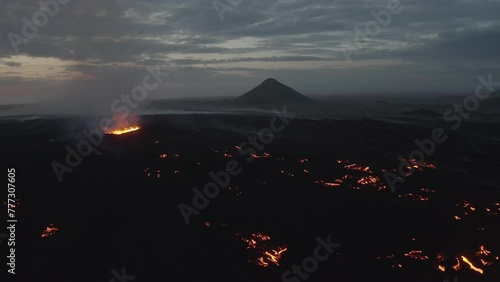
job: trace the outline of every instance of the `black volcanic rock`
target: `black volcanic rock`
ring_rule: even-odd
[[[283,84],[272,78],[269,78],[262,83],[258,86],[245,94],[235,99],[235,103],[246,104],[273,104],[280,103],[278,104],[289,103],[309,103],[314,101],[293,89]]]

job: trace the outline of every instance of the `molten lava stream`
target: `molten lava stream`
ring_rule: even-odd
[[[136,131],[140,129],[140,127],[138,126],[129,126],[131,127],[119,128],[111,129],[107,129],[105,130],[105,134],[110,135],[120,135]]]

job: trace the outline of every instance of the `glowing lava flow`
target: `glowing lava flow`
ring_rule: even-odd
[[[120,135],[136,131],[140,129],[140,127],[138,126],[133,126],[124,128],[117,129],[113,129],[105,130],[105,134],[110,135]]]
[[[481,269],[474,266],[465,256],[461,256],[462,260],[469,265],[471,269],[482,274],[484,274],[484,271]]]

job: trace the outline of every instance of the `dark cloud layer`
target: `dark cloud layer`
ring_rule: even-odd
[[[154,93],[154,97],[221,95],[237,95],[267,77],[276,77],[308,94],[362,93],[399,92],[403,93],[472,92],[477,75],[499,75],[500,23],[498,15],[500,0],[421,0],[415,1],[401,0],[402,12],[391,15],[390,23],[377,34],[359,44],[354,44],[356,37],[355,26],[363,28],[366,23],[373,20],[372,13],[386,9],[390,0],[324,0],[310,1],[300,0],[243,1],[232,11],[224,12],[224,21],[220,20],[212,1],[196,0],[82,0],[71,0],[68,4],[60,5],[60,10],[28,43],[19,45],[19,53],[15,54],[7,35],[10,31],[20,35],[24,16],[30,20],[39,7],[36,1],[2,0],[0,4],[0,91],[5,92],[5,86],[14,81],[19,85],[32,83],[33,79],[22,75],[19,70],[31,70],[28,58],[34,62],[40,58],[51,58],[59,62],[62,73],[68,72],[68,78],[57,84],[50,77],[38,81],[40,92],[66,95],[74,89],[82,97],[107,94],[94,94],[104,87],[111,97],[126,84],[127,78],[139,79],[146,65],[159,64],[170,69],[173,74],[168,83]],[[345,60],[344,47],[353,50],[350,63]]]

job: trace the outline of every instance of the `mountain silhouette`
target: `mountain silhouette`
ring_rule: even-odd
[[[236,99],[235,98],[235,102],[241,104],[273,104],[280,103],[278,104],[289,103],[309,103],[314,101],[293,89],[279,82],[276,79],[270,78],[263,82],[258,86],[241,96]]]

